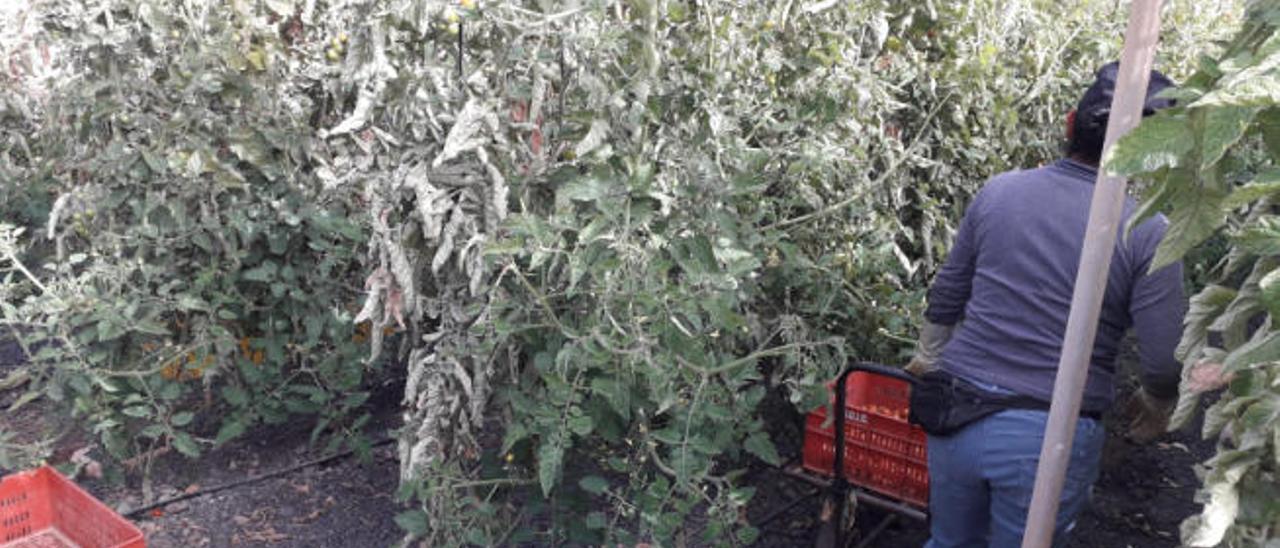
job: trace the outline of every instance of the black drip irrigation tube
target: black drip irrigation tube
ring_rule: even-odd
[[[122,513],[126,517],[133,519],[147,518],[150,511],[183,501],[201,497],[286,475],[299,470],[322,465],[349,457],[355,454],[355,450],[349,449],[338,453],[302,462],[288,467],[226,483],[163,499]],[[395,443],[396,439],[390,437],[370,444],[370,449]]]

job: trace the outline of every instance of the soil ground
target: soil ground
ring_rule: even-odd
[[[259,428],[193,461],[173,452],[156,458],[149,478],[155,501],[190,493],[216,492],[161,506],[132,520],[145,534],[150,548],[261,546],[284,548],[370,548],[396,545],[402,534],[393,517],[403,509],[393,499],[399,481],[394,445],[377,445],[366,463],[350,455],[317,464],[318,450],[310,445],[310,421],[302,419],[288,425]],[[91,442],[45,400],[38,400],[13,413],[0,414],[0,432],[14,433],[17,443],[34,443],[55,432],[67,432],[54,448],[51,464],[64,463],[73,450]],[[128,470],[120,481],[79,479],[78,483],[113,508],[125,511],[142,507],[142,473]],[[399,420],[397,411],[403,385],[391,384],[378,389],[369,405],[374,417],[367,429],[372,440],[389,439]],[[21,353],[0,339],[0,379],[18,363]],[[7,408],[18,395],[0,393],[0,408]],[[288,472],[259,481],[245,480],[283,471]]]
[[[367,463],[348,456],[315,465],[316,450],[308,445],[310,424],[302,420],[289,426],[261,428],[194,461],[171,453],[158,458],[150,476],[155,498],[162,499],[186,492],[203,492],[264,474],[282,472],[275,476],[177,502],[146,513],[134,521],[147,533],[148,545],[155,548],[212,546],[329,547],[378,547],[395,545],[402,536],[393,518],[402,509],[393,499],[398,479],[394,445],[377,446]],[[1113,425],[1102,472],[1090,508],[1081,516],[1071,547],[1099,547],[1161,548],[1178,546],[1178,523],[1199,509],[1192,497],[1198,483],[1192,467],[1212,454],[1212,443],[1200,440],[1196,423],[1154,445],[1134,446],[1117,436],[1123,429]],[[753,468],[748,481],[759,489],[746,516],[763,530],[757,546],[810,546],[815,539],[819,500],[811,487],[762,464]],[[0,414],[0,432],[13,432],[19,442],[35,442],[52,432],[69,431],[54,449],[54,463],[90,441],[41,399],[15,413]],[[89,490],[115,508],[138,508],[142,503],[142,475],[135,470],[119,482],[81,481]],[[881,533],[860,548],[892,548],[922,545],[928,534],[924,523],[896,517]],[[399,386],[386,385],[370,403],[375,419],[368,430],[373,439],[386,439],[398,424]],[[778,447],[793,458],[801,446],[801,415],[780,409],[769,416],[787,417],[773,433]],[[866,507],[857,513],[858,529],[864,535],[888,515]],[[20,354],[0,340],[0,378],[16,365]],[[0,407],[7,408],[17,394],[0,392]]]

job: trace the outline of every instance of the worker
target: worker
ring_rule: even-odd
[[[1067,120],[1067,157],[1040,168],[1003,173],[989,180],[973,198],[961,222],[949,255],[930,287],[924,325],[908,370],[948,389],[939,409],[944,422],[928,438],[931,526],[928,548],[979,547],[1016,547],[1021,545],[1067,322],[1119,64],[1104,65]],[[1117,355],[1126,332],[1133,327],[1139,347],[1141,389],[1133,396],[1129,438],[1146,443],[1164,432],[1176,401],[1181,368],[1174,356],[1186,308],[1181,263],[1149,271],[1168,221],[1158,215],[1117,236],[1054,534],[1055,546],[1062,545],[1087,499],[1098,472],[1105,432],[1102,417],[1113,405]],[[1173,104],[1159,93],[1174,86],[1167,77],[1153,70],[1145,102],[1144,116]],[[1134,214],[1136,204],[1127,198],[1124,208],[1125,221]]]

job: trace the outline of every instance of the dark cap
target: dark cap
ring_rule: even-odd
[[[1119,70],[1119,62],[1111,62],[1100,68],[1096,73],[1095,80],[1082,97],[1077,107],[1077,120],[1086,125],[1104,125],[1108,119]],[[1174,106],[1174,100],[1155,97],[1162,91],[1175,86],[1171,80],[1160,72],[1153,70],[1150,77],[1142,116],[1149,116],[1158,110]]]

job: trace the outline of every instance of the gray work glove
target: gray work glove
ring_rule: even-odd
[[[935,324],[926,320],[921,328],[914,355],[904,370],[913,375],[919,377],[936,368],[936,363],[943,349],[951,337],[956,326]]]
[[[1129,400],[1126,413],[1131,419],[1127,435],[1128,439],[1136,443],[1145,444],[1153,441],[1168,430],[1170,418],[1176,406],[1178,400],[1177,396],[1165,399],[1157,398],[1151,395],[1143,389],[1139,389]]]

